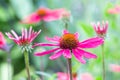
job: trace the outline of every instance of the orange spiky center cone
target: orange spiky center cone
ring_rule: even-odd
[[[46,10],[44,9],[40,9],[36,12],[42,17],[46,15]]]
[[[60,47],[63,49],[71,49],[69,50],[76,48],[78,44],[78,40],[74,34],[68,33],[66,34],[65,34],[61,37],[60,42]]]

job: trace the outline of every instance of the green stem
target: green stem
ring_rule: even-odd
[[[26,70],[28,76],[28,80],[31,80],[30,77],[29,64],[29,59],[28,52],[26,51],[24,51],[24,56],[25,60]]]
[[[65,29],[68,30],[68,23],[65,23]]]
[[[69,80],[72,80],[72,67],[71,63],[72,63],[71,59],[67,59],[68,69],[69,76]]]
[[[10,53],[8,51],[7,55],[7,59],[8,67],[8,80],[11,80],[11,72],[10,72],[11,60]]]
[[[105,62],[104,58],[105,60],[104,56],[105,58],[104,53],[104,44],[101,45],[102,49],[102,65],[103,73],[102,71],[103,79],[104,80],[105,80],[105,75],[106,77],[105,70]]]
[[[40,64],[40,69],[43,73],[44,71],[44,62],[43,57],[41,57]],[[40,80],[44,80],[44,77],[42,75]]]

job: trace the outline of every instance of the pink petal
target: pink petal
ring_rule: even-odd
[[[58,44],[54,44],[46,43],[37,43],[33,45],[33,47],[38,46],[60,46]]]
[[[61,18],[63,13],[65,10],[63,9],[55,9],[57,10],[52,10],[48,12],[50,13],[47,13],[47,15],[43,17],[43,20],[46,21],[50,21],[57,20]]]
[[[22,39],[24,42],[25,38],[25,31],[26,30],[22,29]]]
[[[33,13],[25,18],[26,19],[24,19],[20,22],[27,24],[31,24],[40,22],[41,19],[39,15],[35,12]]]
[[[2,46],[6,45],[6,42],[4,37],[1,31],[0,34],[0,47],[4,47]]]
[[[64,50],[62,50],[58,51],[58,52],[53,54],[53,55],[49,57],[49,59],[54,60],[60,57],[62,54]]]
[[[30,41],[31,36],[32,28],[31,26],[29,30],[29,34],[28,37]]]
[[[63,53],[64,57],[68,58],[72,58],[72,57],[71,53],[69,49],[65,49]]]
[[[11,33],[7,32],[6,35],[11,39],[15,39]]]
[[[112,8],[108,10],[108,13],[111,14],[118,14],[118,11],[116,9]]]
[[[76,49],[80,52],[78,53],[82,53],[86,58],[97,58],[97,56],[96,55],[89,52],[87,52],[83,50],[80,49]]]
[[[79,36],[79,33],[77,32],[76,31],[75,36],[78,40]]]
[[[25,41],[28,37],[27,28],[26,30],[25,28]]]
[[[81,52],[80,54],[77,50],[76,52],[76,49],[73,49],[72,51],[77,60],[82,63],[85,64],[87,62],[83,59],[82,58]]]
[[[30,42],[31,42],[40,34],[41,30],[37,31],[39,32],[35,32],[31,34],[31,37]],[[32,36],[33,34],[33,38]]]
[[[94,48],[102,44],[103,44],[104,40],[101,38],[95,37],[97,38],[92,38],[79,43],[79,47],[82,48]]]
[[[45,39],[51,42],[57,42],[58,43],[60,39],[60,37],[56,36],[55,36],[52,38],[46,36],[45,38],[47,38]]]
[[[116,64],[111,64],[110,66],[110,70],[113,72],[120,72],[120,65]]]
[[[87,71],[86,73],[82,73],[80,77],[80,80],[94,80],[93,76],[89,73]]]
[[[57,74],[57,80],[70,80],[68,79],[69,75],[67,73],[59,72]]]
[[[63,35],[69,33],[67,30],[63,30]]]
[[[12,33],[16,39],[20,39],[19,38],[15,31],[11,30]]]
[[[53,52],[61,48],[54,48],[56,49],[49,50],[42,52],[37,52],[33,55],[37,56],[41,56],[52,53]]]

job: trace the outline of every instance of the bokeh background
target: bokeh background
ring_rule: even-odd
[[[64,8],[71,12],[71,17],[69,26],[68,30],[72,33],[77,32],[79,32],[80,35],[79,40],[81,41],[91,37],[95,37],[96,35],[92,26],[91,27],[91,22],[95,22],[95,23],[99,21],[102,22],[103,20],[109,22],[109,27],[107,32],[107,36],[105,42],[105,52],[106,72],[107,76],[106,80],[120,80],[120,72],[116,73],[111,71],[109,67],[111,63],[112,64],[120,64],[120,36],[119,38],[120,32],[120,14],[112,14],[108,13],[108,9],[112,8],[116,5],[120,5],[120,0],[0,0],[0,32],[2,32],[3,33],[8,44],[13,46],[9,54],[4,51],[0,50],[0,80],[9,80],[7,75],[8,73],[7,69],[8,67],[7,60],[7,56],[10,55],[11,61],[11,65],[9,65],[10,71],[12,76],[12,80],[26,80],[26,75],[24,61],[24,57],[19,46],[16,45],[13,41],[9,40],[5,33],[6,32],[10,31],[11,29],[15,30],[19,35],[20,33],[22,28],[29,28],[31,25],[33,28],[33,29],[38,31],[40,29],[42,30],[41,34],[38,36],[34,42],[46,42],[45,38],[43,37],[47,36],[52,37],[55,35],[59,35],[60,36],[62,35],[62,31],[64,27],[62,20],[58,20],[50,22],[45,22],[45,27],[41,27],[41,22],[37,24],[33,24],[29,25],[30,24],[23,24],[20,22],[22,19],[38,9],[40,7],[46,7],[51,9]],[[48,58],[50,55],[39,57],[37,57],[33,55],[35,51],[40,51],[50,49],[48,48],[38,47],[34,49],[32,53],[30,53],[30,66],[32,77],[33,80],[38,80],[40,76],[44,76],[44,80],[57,80],[57,72],[65,72],[67,71],[66,66],[66,58],[62,57],[56,60],[52,61]],[[99,57],[97,59],[93,59],[87,60],[87,64],[82,64],[77,61],[73,56],[72,60],[73,72],[77,72],[77,74],[78,80],[80,80],[80,75],[85,72],[89,72],[94,78],[96,80],[102,80],[102,72],[101,53],[101,47],[97,47],[99,48],[87,50],[94,53]]]

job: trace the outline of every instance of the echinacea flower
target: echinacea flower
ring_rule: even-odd
[[[6,45],[6,41],[1,31],[0,33],[0,49],[4,50],[4,48]]]
[[[24,19],[23,18],[22,23],[32,24],[37,23],[41,21],[48,21],[46,22],[50,21],[57,20],[61,18],[62,14],[65,10],[63,9],[57,9],[53,10],[46,8],[42,8],[44,7],[40,8],[36,11],[31,14]]]
[[[31,26],[29,30],[25,29],[22,30],[22,35],[20,36],[17,35],[15,31],[11,30],[11,34],[10,32],[8,32],[5,34],[17,44],[22,47],[22,51],[24,54],[26,69],[26,71],[28,76],[28,80],[32,80],[30,78],[29,65],[29,59],[28,52],[30,52],[32,48],[31,45],[32,41],[36,38],[41,31],[40,29],[38,32],[34,32],[34,29],[33,31]]]
[[[120,5],[117,5],[113,8],[108,9],[108,13],[111,14],[119,14],[120,12]]]
[[[86,73],[82,73],[80,77],[80,80],[94,80],[93,76],[89,73],[87,71]]]
[[[58,72],[57,75],[57,80],[69,80],[68,74],[63,72]],[[77,75],[78,74],[74,73],[71,75],[73,76],[73,80],[77,80]]]
[[[29,32],[27,29],[23,29],[22,31],[22,35],[20,36],[17,35],[15,31],[11,30],[11,34],[10,32],[8,32],[5,34],[17,44],[20,46],[25,47],[30,46],[32,42],[38,35],[41,31],[40,29],[38,32],[34,32],[34,29],[33,31],[31,26],[29,30]]]
[[[112,72],[120,72],[120,65],[116,64],[111,64],[110,67],[109,67]]]
[[[52,53],[53,52],[55,53],[51,56],[50,57],[51,61],[52,60],[59,58],[62,54],[65,58],[69,59],[72,58],[72,54],[74,55],[79,62],[83,63],[87,62],[83,59],[83,57],[90,58],[97,58],[97,57],[96,55],[91,53],[84,50],[83,49],[83,48],[87,49],[85,48],[94,48],[100,45],[104,42],[102,38],[99,38],[97,37],[86,40],[82,42],[81,43],[78,39],[79,34],[77,33],[74,34],[70,33],[66,30],[64,30],[63,33],[62,37],[60,37],[56,36],[52,38],[46,37],[47,40],[50,41],[50,42],[51,43],[36,43],[33,47],[38,46],[54,46],[58,47],[56,48],[42,52],[37,52],[36,51],[35,56],[41,56]],[[55,42],[53,43],[52,44],[51,42]]]
[[[99,21],[97,24],[93,24],[95,23],[91,24],[93,25],[95,31],[98,36],[98,37],[105,38],[106,36],[107,31],[108,27],[108,21],[104,22],[103,21],[102,26]]]

